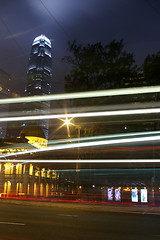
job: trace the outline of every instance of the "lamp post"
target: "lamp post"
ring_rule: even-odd
[[[81,134],[81,129],[78,125],[77,130],[78,128],[78,161],[80,159],[80,150],[79,146]],[[76,164],[76,172],[80,172],[80,163],[78,162]]]
[[[74,124],[71,122],[72,118],[70,119],[67,118],[67,115],[65,120],[63,119],[59,119],[62,120],[64,122],[62,126],[60,127],[66,126],[67,128],[68,137],[70,137],[70,135],[69,126],[72,125],[76,128],[78,132],[77,131],[77,135],[78,141],[77,139],[78,145],[77,160],[81,159],[80,158],[80,150],[79,146],[81,135],[81,127],[78,125]],[[80,171],[80,163],[78,162],[76,162],[76,174],[77,190],[79,194],[79,174],[78,174]]]
[[[69,125],[72,125],[76,127],[78,131],[77,133],[78,141],[77,140],[78,144],[78,157],[77,157],[79,161],[80,157],[80,150],[79,146],[81,135],[81,127],[78,125],[73,124],[71,121],[73,119],[68,119],[67,116],[65,120],[63,120],[64,122],[65,123],[61,126],[64,126],[64,124],[67,128],[68,133],[68,137],[70,137]],[[80,165],[77,161],[76,166],[76,172],[77,172],[81,171],[79,169],[79,165]]]

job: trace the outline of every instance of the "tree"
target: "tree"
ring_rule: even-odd
[[[144,78],[146,82],[146,85],[159,85],[160,83],[160,50],[157,54],[149,55],[151,54],[147,55],[147,56],[144,61],[143,67],[144,73]]]
[[[76,41],[70,42],[67,44],[69,45],[68,50],[71,54],[63,58],[63,61],[72,65],[72,69],[70,70],[69,74],[65,76],[65,90],[68,92],[74,92],[95,90],[124,87],[125,80],[135,76],[137,67],[135,64],[135,61],[132,54],[127,52],[123,50],[124,46],[123,40],[118,41],[113,41],[108,44],[104,46],[100,43],[90,44],[83,46],[81,44],[77,44]]]

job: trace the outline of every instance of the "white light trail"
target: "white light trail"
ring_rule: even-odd
[[[60,143],[64,143],[67,142],[67,143],[79,141],[80,142],[84,141],[89,140],[89,141],[94,140],[107,139],[112,138],[127,137],[136,136],[149,135],[160,134],[160,131],[149,131],[145,132],[136,132],[121,134],[115,134],[105,135],[89,137],[74,138],[55,140],[50,140],[48,141],[48,145]]]
[[[0,224],[14,225],[17,225],[22,226],[27,225],[23,223],[9,222],[0,222]]]
[[[8,157],[12,156],[25,154],[42,152],[51,151],[68,149],[77,148],[90,147],[107,145],[120,144],[128,143],[143,142],[155,141],[160,140],[160,136],[148,136],[146,137],[132,138],[116,139],[99,141],[83,142],[78,143],[62,144],[51,146],[44,148],[38,149],[34,149],[24,152],[19,152],[7,154],[0,155],[0,158]]]
[[[132,115],[147,114],[160,113],[160,108],[151,108],[147,109],[142,109],[126,110],[110,111],[96,112],[78,113],[71,113],[67,114],[67,117],[70,118],[77,118],[94,117],[100,117],[115,116]],[[39,119],[43,120],[46,119],[53,119],[66,118],[66,114],[57,114],[53,115],[47,115],[29,116],[12,117],[6,118],[0,118],[0,122],[4,122],[19,121],[40,120]]]
[[[145,132],[137,132],[116,134],[103,135],[97,136],[86,137],[76,138],[71,138],[56,140],[49,140],[47,145],[50,146],[50,145],[52,146],[56,144],[67,143],[79,142],[96,140],[100,140],[104,139],[107,140],[111,138],[116,138],[127,137],[142,136],[151,135],[155,135],[160,134],[160,131],[147,131]],[[24,145],[20,147],[22,148],[27,147],[27,144],[23,144]],[[14,148],[16,148],[16,145],[11,146]],[[28,153],[27,151],[26,153]]]
[[[28,163],[160,163],[160,159],[87,159],[79,160],[73,159],[75,160],[67,160],[69,159],[63,160],[59,159],[49,160],[34,160],[36,159],[30,160],[26,160],[20,159],[22,160],[0,160],[1,163],[8,162],[22,163],[23,161],[23,164]]]
[[[153,93],[160,92],[160,86],[148,86],[150,87],[145,87],[129,88],[110,90],[102,90],[96,91],[82,92],[72,93],[62,94],[58,94],[39,96],[26,97],[16,98],[0,99],[0,104],[18,103],[27,102],[48,101],[55,100],[74,99],[90,98],[99,97],[115,96],[128,95],[138,94]]]
[[[133,104],[133,103],[116,104],[110,105],[105,105],[91,106],[73,107],[67,107],[67,113],[71,113],[86,112],[91,112],[96,111],[94,112],[103,111],[111,111],[115,110],[134,109],[140,109],[153,108],[154,105],[154,108],[159,108],[160,106],[160,102],[155,102],[151,101],[149,102],[145,102]],[[1,112],[0,116],[3,117],[12,117],[17,116],[19,115],[19,111],[14,111],[10,112]],[[64,110],[61,108],[52,108],[50,113],[53,114],[61,114]],[[32,115],[38,115],[42,114],[42,110],[40,110],[36,109],[36,111],[34,110],[29,113],[29,111],[27,116]],[[23,111],[21,112],[21,116],[25,116],[27,112]],[[45,112],[44,110],[43,115]]]

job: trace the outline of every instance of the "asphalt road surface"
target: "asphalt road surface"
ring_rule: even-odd
[[[18,204],[0,202],[0,240],[72,240],[120,240],[118,239],[127,240],[152,240],[152,239],[156,240],[160,239],[160,215],[139,213],[123,212],[115,212],[95,210],[93,205],[90,209],[80,207],[79,209],[74,207],[66,208],[64,205],[56,207],[56,203],[54,206],[33,206]]]

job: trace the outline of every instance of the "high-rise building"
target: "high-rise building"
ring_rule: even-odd
[[[25,91],[25,95],[29,96],[40,95],[45,95],[50,94],[51,90],[52,69],[51,46],[51,42],[46,36],[42,35],[35,38],[32,45],[29,60],[27,75],[27,81]],[[50,110],[50,102],[45,102],[42,101],[34,103],[12,104],[10,111],[11,116],[17,116],[17,114],[22,115],[30,116],[37,115],[49,114]],[[40,120],[33,122],[26,121],[18,122],[9,122],[7,129],[7,137],[18,137],[22,129],[27,126],[40,126],[43,131],[46,139],[48,139],[49,120]]]
[[[39,95],[43,95],[50,94],[51,90],[52,68],[51,47],[51,42],[46,36],[42,35],[40,35],[34,39],[32,46],[29,60],[29,64],[27,74],[27,83],[25,91],[26,95],[30,96]],[[49,114],[50,108],[50,104],[49,102],[45,102],[41,101],[43,102],[38,102],[35,104],[27,104],[26,109],[29,109],[29,112],[32,112],[33,116],[35,114]],[[47,120],[40,120],[35,123],[40,126],[44,132],[46,139],[48,139],[48,135],[49,121]]]
[[[51,42],[46,36],[42,35],[35,38],[32,45],[31,52],[29,60],[29,65],[27,75],[27,84],[25,92],[29,95],[33,96],[34,95],[39,95],[50,94],[51,88],[52,69],[51,48]]]

